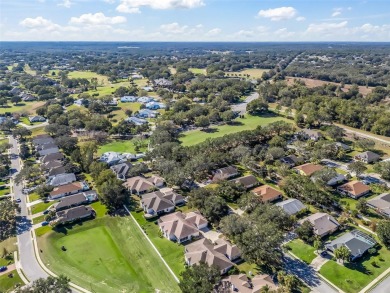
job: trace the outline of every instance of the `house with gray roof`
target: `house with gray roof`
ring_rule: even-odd
[[[231,180],[237,184],[241,184],[242,185],[247,189],[249,189],[253,187],[258,186],[260,183],[255,176],[251,175],[249,175],[241,177]]]
[[[299,221],[299,225],[306,221],[309,221],[313,226],[313,228],[314,234],[322,238],[323,237],[336,231],[340,225],[332,216],[326,213],[315,213]]]
[[[66,173],[64,174],[56,175],[48,181],[48,184],[52,186],[60,186],[68,184],[76,181],[76,177],[74,173]]]
[[[354,159],[365,163],[368,164],[376,162],[380,160],[380,156],[377,154],[371,151],[368,151],[361,153],[355,156]]]
[[[78,206],[69,209],[60,211],[56,213],[57,218],[54,222],[56,225],[69,223],[72,222],[83,219],[94,217],[97,214],[91,206]]]
[[[59,148],[56,146],[52,146],[54,147],[44,149],[39,151],[38,152],[40,157],[45,156],[51,154],[57,153],[59,152]]]
[[[296,199],[290,198],[292,199],[285,200],[281,202],[275,204],[275,205],[280,207],[281,208],[289,215],[293,215],[298,213],[306,208],[304,204],[300,201]]]
[[[91,191],[87,191],[68,196],[61,199],[54,207],[56,211],[67,209],[96,201],[98,198],[96,191],[90,190]]]
[[[369,235],[359,230],[355,229],[355,230],[342,235],[324,246],[328,249],[333,252],[339,247],[344,246],[350,251],[351,255],[351,260],[353,261],[360,257],[368,250],[373,247],[377,244],[375,240]]]
[[[378,213],[388,218],[390,218],[390,193],[383,193],[367,201],[367,205]]]
[[[176,205],[183,204],[184,202],[184,197],[170,189],[166,189],[166,190],[149,193],[142,195],[142,200],[141,198],[140,204],[143,209],[145,213],[151,216],[158,215],[165,213],[168,213],[174,211]]]
[[[128,162],[124,162],[124,163],[117,164],[110,167],[110,168],[114,173],[117,177],[119,179],[124,181],[126,179],[128,171],[131,169],[132,165],[132,164]]]
[[[42,163],[47,163],[53,161],[63,161],[64,159],[64,155],[62,153],[58,152],[54,153],[51,153],[44,156],[40,159]]]
[[[215,170],[213,174],[213,181],[226,180],[234,177],[238,175],[239,174],[237,169],[233,166],[228,166],[226,167],[225,167]]]

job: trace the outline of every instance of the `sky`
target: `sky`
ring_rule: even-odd
[[[390,0],[0,0],[0,41],[205,41],[282,42],[311,41],[349,41],[390,42]]]

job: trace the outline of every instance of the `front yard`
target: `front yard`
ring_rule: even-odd
[[[67,229],[63,228],[56,231],[48,231],[38,239],[39,248],[43,250],[41,257],[44,263],[53,271],[58,274],[65,274],[74,282],[94,292],[154,292],[158,290],[162,292],[179,292],[178,286],[174,279],[158,256],[134,222],[130,217],[106,217],[100,218],[73,225]],[[61,250],[62,245],[66,247],[66,251]]]
[[[47,202],[41,202],[36,204],[32,206],[31,205],[31,210],[32,214],[34,214],[39,213],[44,211],[52,205],[59,201],[51,201]]]
[[[290,251],[296,256],[309,265],[317,255],[315,253],[315,248],[310,245],[305,243],[301,240],[300,239],[296,239],[292,241],[290,241],[287,245],[286,243],[286,247],[290,248],[289,252]]]
[[[14,270],[10,272],[1,276],[0,277],[0,292],[4,292],[4,293],[8,292],[12,292],[14,288],[15,290],[16,285],[24,285],[23,281],[21,279],[16,270]],[[9,274],[12,274],[13,276],[12,278],[8,277]]]

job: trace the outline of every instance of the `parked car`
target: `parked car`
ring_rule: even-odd
[[[322,251],[320,255],[323,257],[326,257],[328,255],[327,251]]]
[[[3,272],[7,270],[7,267],[6,266],[2,266],[1,268],[0,266],[0,272]]]
[[[21,202],[21,199],[19,198],[15,200],[18,204],[19,203]]]
[[[49,213],[49,210],[44,210],[46,211],[43,211],[44,216],[45,215]]]
[[[41,226],[47,226],[49,223],[50,222],[44,221],[41,223]]]

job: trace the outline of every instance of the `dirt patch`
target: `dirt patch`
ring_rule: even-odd
[[[286,80],[288,85],[292,85],[294,82],[294,80],[299,80],[303,81],[308,88],[313,88],[328,84],[340,85],[340,83],[339,83],[324,81],[316,79],[305,78],[291,77],[286,77]],[[359,92],[364,96],[372,92],[373,88],[374,87],[371,87],[359,86]],[[345,92],[347,92],[352,86],[351,84],[347,84],[341,89]]]

